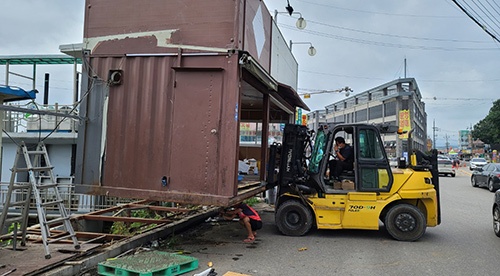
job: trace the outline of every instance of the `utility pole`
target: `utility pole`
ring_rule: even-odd
[[[437,149],[436,140],[436,131],[437,129],[435,125],[435,118],[433,121],[433,146],[434,149]]]
[[[468,136],[468,146],[470,149],[470,153],[472,153],[473,147],[472,131],[472,124],[470,124]]]
[[[445,142],[446,146],[446,153],[450,152],[449,151],[449,143],[448,138],[449,138],[448,134],[445,134],[445,138],[446,144]]]
[[[405,56],[404,63],[404,78],[408,77],[407,76],[407,61]]]

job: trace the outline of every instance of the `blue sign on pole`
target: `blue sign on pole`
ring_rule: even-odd
[[[302,110],[301,108],[297,108],[296,115],[296,124],[302,125],[300,124],[302,124]]]

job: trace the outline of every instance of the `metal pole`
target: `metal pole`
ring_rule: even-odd
[[[73,100],[75,104],[78,100],[78,79],[77,64],[77,60],[75,57],[74,62],[74,76],[73,81],[74,79],[73,86]]]
[[[437,149],[436,142],[436,136],[435,131],[436,129],[435,124],[435,120],[433,120],[433,145],[434,149]]]
[[[74,90],[75,88],[74,95],[74,99],[73,108],[75,111],[79,98],[79,74],[76,70],[76,58],[75,60],[75,76],[74,83],[75,85]],[[71,131],[74,132],[76,131],[76,123],[78,123],[73,120],[71,120]]]
[[[44,91],[44,96],[43,103],[44,105],[48,105],[49,88],[49,73],[45,73]]]
[[[448,134],[445,134],[445,139],[446,143],[445,141],[446,148],[446,152],[448,155],[449,151],[449,140],[448,142],[449,137]]]
[[[9,61],[7,61],[6,66],[6,70],[5,74],[6,84],[8,87],[9,83]]]
[[[33,69],[32,84],[33,84],[32,89],[35,90],[36,88],[36,63],[33,64]]]
[[[405,57],[404,62],[404,78],[408,77],[407,76],[407,61]]]

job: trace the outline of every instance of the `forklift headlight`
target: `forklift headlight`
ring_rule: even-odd
[[[428,184],[432,184],[432,179],[430,178],[424,178],[425,183]]]

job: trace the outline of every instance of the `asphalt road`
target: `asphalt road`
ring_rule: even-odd
[[[264,224],[254,244],[244,244],[245,232],[237,222],[208,222],[193,230],[163,242],[170,245],[170,250],[183,252],[199,259],[199,269],[189,275],[206,270],[208,262],[212,262],[217,275],[223,275],[230,271],[250,275],[444,275],[500,275],[500,269],[500,239],[493,234],[491,208],[493,196],[488,190],[471,186],[468,168],[462,168],[456,177],[440,177],[442,210],[442,224],[436,227],[428,228],[426,234],[417,242],[401,242],[393,240],[387,233],[383,227],[377,231],[347,230],[314,230],[304,237],[290,237],[282,235],[276,229],[273,210],[266,204],[258,205]]]

